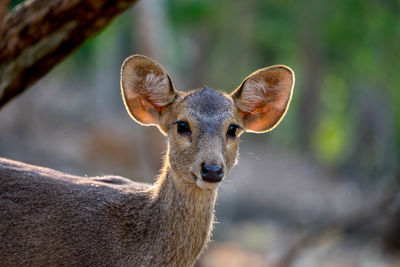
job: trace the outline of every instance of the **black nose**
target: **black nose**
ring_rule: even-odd
[[[223,176],[223,171],[222,167],[214,165],[205,165],[203,162],[201,170],[201,175],[204,181],[210,182],[213,183],[219,182],[222,180]]]

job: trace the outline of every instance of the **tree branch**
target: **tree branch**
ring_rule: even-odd
[[[3,33],[0,33],[0,108],[4,106],[8,101],[19,94],[46,74],[58,63],[84,42],[111,22],[114,17],[128,8],[135,0],[35,0],[28,1],[9,13],[4,22]]]
[[[5,17],[8,12],[9,2],[9,0],[2,0],[0,3],[0,37],[3,30],[5,21]]]

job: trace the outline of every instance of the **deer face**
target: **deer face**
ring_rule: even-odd
[[[236,162],[238,147],[238,138],[242,131],[240,123],[237,119],[237,112],[233,100],[219,92],[208,88],[203,88],[187,93],[181,94],[171,106],[167,128],[169,144],[169,161],[172,171],[187,182],[192,182],[197,184],[200,188],[215,187],[226,175]]]
[[[132,118],[142,124],[158,126],[162,133],[168,135],[168,158],[169,168],[178,183],[192,184],[202,189],[214,189],[236,163],[238,151],[238,138],[243,131],[247,131],[260,133],[268,131],[275,127],[286,112],[291,97],[294,80],[293,72],[285,66],[277,66],[260,70],[247,77],[237,89],[230,95],[225,94],[208,88],[199,89],[189,92],[180,92],[174,90],[170,77],[163,67],[145,56],[135,55],[124,61],[121,73],[121,79],[122,95],[128,111]]]

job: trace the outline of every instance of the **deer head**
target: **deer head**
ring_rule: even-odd
[[[239,136],[244,132],[264,133],[276,127],[284,116],[290,103],[294,82],[294,73],[290,68],[280,65],[264,68],[256,71],[250,75],[229,95],[225,93],[206,88],[185,92],[175,90],[169,74],[160,64],[143,55],[133,55],[125,60],[122,66],[121,75],[121,82],[122,94],[126,108],[133,119],[141,124],[157,126],[163,134],[168,136],[168,148],[166,164],[177,183],[193,185],[202,190],[213,190],[236,163],[238,151]]]

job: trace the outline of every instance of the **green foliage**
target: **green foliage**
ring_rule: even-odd
[[[167,8],[170,19],[174,27],[178,28],[187,27],[192,27],[197,24],[205,22],[209,24],[213,23],[217,19],[218,11],[218,5],[215,1],[205,0],[186,1],[184,0],[177,0],[175,1],[167,1]]]
[[[331,165],[342,163],[342,161],[345,157],[346,149],[349,144],[349,135],[350,119],[348,115],[349,105],[349,90],[344,80],[340,76],[327,75],[322,83],[321,92],[321,108],[322,112],[313,136],[312,143],[314,149],[319,159],[326,164]]]
[[[11,0],[9,5],[11,10],[13,7],[14,9],[14,7],[23,2],[25,1],[23,0]]]

